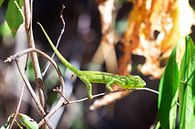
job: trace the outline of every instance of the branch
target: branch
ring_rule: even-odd
[[[40,102],[39,104],[39,101],[36,95],[31,86],[29,81],[24,73],[22,68],[20,67],[18,59],[16,57],[15,62],[17,67],[21,77],[22,77],[23,80],[27,88],[36,104],[41,114],[46,115],[46,114],[41,104]],[[46,119],[45,118],[46,123],[50,129],[52,129],[51,125],[50,125],[48,120]]]
[[[66,97],[64,96],[62,91],[58,89],[54,89],[54,91],[58,92],[62,97],[61,96],[62,100],[61,98],[58,103],[55,107],[55,108],[52,109],[45,117],[45,119],[49,119],[57,110],[63,106],[68,104],[72,104],[87,101],[85,100],[89,100],[89,98],[87,97],[81,99],[70,101],[69,101],[65,103],[64,102],[62,99]],[[93,94],[93,98],[99,97],[102,96],[109,94],[117,93],[118,92],[122,92],[130,90],[143,90],[152,92],[156,94],[158,94],[158,91],[152,90],[154,89],[144,88],[133,88],[131,89],[124,89],[115,91],[108,93],[101,93],[94,95]],[[41,126],[44,122],[44,120],[42,120],[39,122],[39,126]]]
[[[31,0],[31,4],[30,6],[30,1],[28,0],[24,0],[24,10],[25,24],[25,28],[27,36],[27,38],[29,45],[30,48],[35,48],[34,37],[33,38],[32,22],[32,0]],[[32,61],[33,66],[35,74],[35,81],[38,88],[39,98],[40,96],[40,101],[43,107],[45,104],[45,98],[43,94],[44,93],[43,90],[43,84],[42,75],[40,69],[38,58],[36,53],[31,53]]]
[[[60,71],[60,70],[55,62],[55,61],[52,60],[48,55],[41,51],[37,49],[33,48],[29,48],[29,49],[24,50],[17,53],[7,58],[4,62],[11,62],[12,60],[16,60],[25,54],[27,54],[31,52],[35,52],[39,54],[43,57],[49,60],[52,65],[53,65],[56,70],[59,77],[60,82],[62,86],[62,90],[63,92],[64,82],[63,77]],[[34,92],[32,89],[32,87],[31,87],[29,82],[25,75],[21,72],[21,70],[18,71],[22,73],[21,74],[23,78],[23,79],[28,87],[26,87],[30,90],[28,91],[33,95],[31,96],[35,96],[36,97],[33,97],[35,102],[36,102],[37,105],[39,110],[40,110],[40,112],[44,113],[45,116],[44,110],[43,110],[41,105],[39,103],[39,101],[38,101]],[[62,106],[64,102],[64,98],[61,98],[58,103],[55,107],[54,109],[58,109],[57,110],[59,109],[58,106],[61,107],[61,104]],[[65,99],[67,103],[69,102],[68,99]],[[44,120],[47,120],[47,118],[44,118],[43,121],[44,124]],[[17,66],[19,66],[18,64]]]
[[[58,48],[60,42],[63,34],[64,32],[65,26],[65,22],[62,14],[65,7],[66,6],[62,5],[62,9],[60,14],[60,18],[62,22],[63,26],[61,30],[61,32],[59,36],[55,47]],[[44,77],[50,65],[50,62],[48,62],[43,73],[42,74],[43,78]],[[54,52],[51,57],[53,59],[55,55],[55,52]]]
[[[10,61],[15,60],[26,54],[30,53],[31,52],[35,52],[39,54],[41,56],[47,59],[54,67],[57,72],[57,73],[59,77],[60,83],[62,87],[61,88],[63,93],[64,93],[63,88],[65,86],[64,82],[63,77],[59,68],[55,61],[49,56],[45,53],[35,48],[29,48],[27,49],[26,49],[17,53],[16,53],[13,55],[7,58],[4,62],[12,62]],[[65,101],[66,100],[68,104],[69,102],[69,101],[66,97]]]
[[[24,83],[22,86],[22,89],[20,97],[17,108],[14,115],[10,125],[9,128],[10,129],[11,129],[14,123],[19,112],[19,111],[21,104],[24,92]]]

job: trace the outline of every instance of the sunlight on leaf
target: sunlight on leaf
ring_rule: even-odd
[[[19,27],[23,22],[23,17],[21,13],[14,0],[9,0],[8,7],[6,14],[5,19],[7,22],[11,31],[13,36],[15,36],[17,31]]]
[[[0,0],[0,8],[2,4],[3,4],[4,0]]]
[[[180,71],[181,77],[181,81],[179,91],[179,98],[180,106],[179,113],[180,125],[180,129],[187,129],[191,127],[192,121],[194,122],[194,102],[193,100],[195,95],[194,94],[194,80],[195,72],[194,74],[195,68],[195,47],[193,42],[191,38],[187,36],[186,41],[186,51],[184,56],[182,60],[181,69],[181,73]]]
[[[159,118],[161,127],[164,129],[174,128],[175,124],[176,116],[176,100],[177,102],[176,96],[177,98],[176,93],[179,81],[179,73],[178,66],[176,60],[176,46],[173,50],[168,62],[164,73],[161,79],[159,89],[158,105],[159,111]]]
[[[11,36],[11,32],[8,25],[6,21],[5,21],[1,24],[0,25],[0,35],[2,35],[2,37],[7,37]]]

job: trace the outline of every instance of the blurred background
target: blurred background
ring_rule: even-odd
[[[33,0],[33,32],[37,48],[52,56],[53,52],[45,37],[36,22],[40,22],[44,27],[51,39],[56,43],[62,28],[62,22],[60,18],[60,13],[62,9],[62,5],[64,5],[63,15],[65,22],[65,30],[59,45],[59,49],[63,56],[70,61],[73,65],[82,70],[92,70],[105,71],[125,75],[129,73],[139,75],[147,82],[147,87],[158,91],[158,86],[160,77],[171,50],[179,38],[189,34],[195,39],[194,30],[194,19],[186,18],[184,16],[190,16],[195,14],[190,12],[195,8],[195,1],[191,0],[189,2],[190,6],[187,6],[188,1],[182,6],[178,4],[173,0],[160,1],[150,0],[114,0],[58,0],[54,1],[38,0]],[[136,129],[147,129],[152,128],[156,121],[157,115],[157,94],[146,91],[132,91],[134,92],[121,94],[119,98],[108,103],[105,97],[78,103],[66,105],[57,112],[51,119],[52,127],[60,129],[127,129],[131,128]],[[26,39],[24,28],[21,26],[17,33],[16,37],[12,37],[11,33],[7,30],[4,22],[8,1],[5,0],[0,9],[0,98],[0,126],[4,123],[11,113],[15,112],[21,92],[22,80],[14,63],[4,63],[3,61],[9,56],[28,47]],[[66,97],[74,99],[80,99],[87,96],[87,92],[86,88],[80,80],[75,78],[71,79],[72,73],[63,66],[56,56],[54,60],[58,63],[65,80],[65,85]],[[54,68],[50,67],[44,77],[46,100],[46,110],[49,111],[55,104],[59,97],[52,89],[60,85]],[[27,114],[37,121],[41,120],[40,115],[34,103],[27,90],[25,90],[25,95],[19,112]],[[28,60],[26,73],[34,89],[36,90],[34,73],[31,60]],[[107,92],[104,85],[93,84],[93,94],[97,94],[103,92]],[[47,62],[44,58],[39,58],[41,69],[43,71]],[[107,104],[98,105],[94,103],[97,99]],[[25,67],[26,58],[24,57],[21,61]],[[94,107],[98,109],[91,111],[89,107]],[[119,89],[116,85],[115,89]],[[114,97],[111,93],[110,97]]]

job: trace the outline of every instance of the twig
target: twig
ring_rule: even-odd
[[[149,91],[156,94],[159,94],[159,92],[149,88],[132,88],[130,89],[125,89],[117,90],[112,92],[106,93],[101,93],[94,95],[93,94],[93,98],[99,97],[102,96],[109,94],[120,92],[127,91],[128,90],[132,91],[130,90],[142,90]],[[90,98],[86,97],[81,99],[70,101],[71,102],[64,104],[66,105],[67,104],[71,104],[85,101],[89,99]],[[64,98],[65,98],[62,93],[59,89],[55,89],[53,90],[57,92]]]
[[[19,111],[21,104],[24,92],[24,82],[22,85],[22,89],[20,97],[17,108],[13,117],[11,124],[10,123],[9,129],[11,129],[14,123],[19,112]]]
[[[72,104],[87,101],[85,100],[89,100],[89,98],[87,97],[84,98],[76,100],[74,100],[64,103],[64,101],[62,100],[59,101],[55,108],[52,108],[54,109],[50,111],[45,117],[47,119],[51,117],[57,110],[63,106],[68,104]],[[146,88],[133,88],[129,89],[123,89],[115,91],[108,93],[98,93],[100,94],[93,95],[93,99],[94,98],[102,96],[109,94],[111,94],[124,91],[131,90],[142,90],[149,91],[156,94],[159,94],[158,91],[152,90],[154,89]],[[55,89],[53,90],[57,92],[63,97],[61,98],[65,98],[65,97],[62,92],[62,91],[59,90],[59,89]],[[39,123],[39,127],[40,126],[42,125],[44,121],[42,119]]]
[[[24,10],[25,24],[25,28],[27,36],[27,38],[29,45],[30,48],[35,48],[34,37],[33,38],[32,23],[32,0],[31,1],[31,5],[29,0],[24,0]],[[31,53],[32,61],[33,66],[35,74],[35,81],[38,88],[39,98],[40,96],[40,101],[43,107],[45,104],[45,98],[43,94],[41,93],[45,93],[43,91],[43,84],[42,75],[40,69],[38,58],[36,53]]]
[[[48,113],[47,116],[45,116],[46,119],[50,118],[59,108],[63,106],[68,104],[72,104],[87,101],[85,100],[89,100],[89,98],[87,97],[84,98],[76,100],[73,100],[66,103],[64,103],[64,101],[59,102],[57,106],[56,104],[56,108],[55,108]],[[152,90],[154,89],[144,88],[133,88],[129,89],[124,89],[115,91],[108,93],[101,93],[94,95],[93,94],[93,98],[99,97],[102,96],[109,94],[111,94],[124,91],[131,90],[143,90],[152,92],[156,94],[158,94],[158,91]],[[66,98],[65,97],[59,89],[54,89],[54,91],[58,92],[62,97],[62,98]],[[42,119],[39,123],[40,127],[42,125],[44,121]]]
[[[28,48],[30,49],[26,49],[17,53],[16,53],[13,55],[7,58],[4,62],[12,62],[10,61],[15,60],[20,57],[26,54],[31,52],[35,52],[39,54],[41,56],[49,60],[52,65],[53,65],[56,70],[59,77],[60,82],[62,87],[62,91],[63,91],[63,87],[65,86],[64,82],[63,77],[58,66],[54,60],[45,53],[35,48]],[[66,98],[65,100],[68,102],[70,101]]]
[[[7,58],[4,62],[11,62],[11,61],[16,59],[24,55],[25,54],[32,52],[35,52],[39,54],[43,57],[49,60],[52,65],[53,65],[57,72],[59,77],[60,82],[62,86],[62,90],[63,92],[63,88],[65,84],[64,83],[63,77],[58,66],[53,59],[43,52],[37,49],[33,48],[28,48],[30,49],[26,49],[15,54]],[[41,123],[40,121],[39,126],[43,125],[44,123],[44,119],[47,120],[48,119],[64,104],[64,98],[61,97],[57,104],[56,105],[45,117],[45,118],[41,120]],[[67,104],[68,102],[69,104],[69,100],[65,98]]]
[[[47,119],[51,117],[57,110],[63,106],[68,104],[72,104],[82,102],[90,99],[87,97],[80,99],[71,101],[64,103],[64,101],[60,99],[60,100],[56,106],[57,107],[53,108],[54,109],[50,111],[45,117]],[[147,88],[133,88],[131,89],[124,89],[115,91],[108,93],[101,93],[94,95],[93,94],[93,98],[99,97],[102,96],[109,94],[113,94],[113,93],[125,91],[130,90],[144,90],[152,92],[158,94],[158,92],[154,90]],[[63,92],[57,89],[53,90],[57,92],[63,97],[61,98],[65,98],[65,96],[61,93]],[[41,126],[44,122],[42,119],[39,123],[39,126]]]
[[[61,32],[59,36],[55,47],[58,48],[60,42],[65,29],[65,22],[63,16],[63,14],[62,14],[65,7],[66,6],[62,5],[62,9],[60,13],[60,18],[62,22],[63,26],[61,30]],[[50,65],[50,62],[48,62],[42,74],[43,78],[44,77]],[[54,52],[51,57],[53,59],[55,55],[55,52]]]
[[[159,92],[155,90],[145,87],[146,88],[132,88],[128,90],[142,90],[151,92],[157,94],[159,94]]]
[[[17,58],[13,61],[15,61],[17,67],[21,77],[22,77],[22,78],[24,82],[27,87],[28,90],[36,104],[41,114],[43,114],[45,117],[46,114],[41,104],[40,104],[38,99],[36,95],[31,86],[29,81],[24,73],[22,68],[20,67],[18,59]],[[50,125],[48,120],[46,119],[45,118],[46,123],[50,129],[52,129],[51,125]]]

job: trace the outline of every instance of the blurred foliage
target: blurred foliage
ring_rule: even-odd
[[[11,36],[11,32],[8,25],[6,21],[5,21],[1,24],[0,25],[0,36],[4,37],[2,38],[7,38]]]
[[[22,0],[9,0],[8,7],[6,12],[5,19],[6,20],[11,31],[13,35],[14,36],[15,36],[17,31],[19,27],[23,22],[23,15],[21,11],[21,8],[23,4],[22,5]]]
[[[2,4],[3,4],[4,0],[0,0],[0,8]]]

